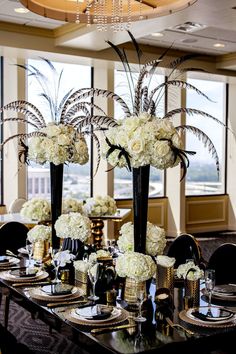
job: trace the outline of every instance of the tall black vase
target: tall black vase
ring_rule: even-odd
[[[63,171],[64,165],[62,164],[56,165],[52,163],[50,163],[50,169],[51,191],[51,210],[52,232],[52,247],[57,250],[60,246],[60,238],[56,236],[56,232],[54,226],[56,221],[61,214],[62,204],[62,200],[63,178]]]
[[[139,252],[145,254],[146,248],[146,235],[147,225],[148,203],[149,185],[150,165],[132,169],[133,187],[133,212],[134,234],[134,251]]]

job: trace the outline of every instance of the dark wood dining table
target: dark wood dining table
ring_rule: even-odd
[[[223,327],[216,329],[194,326],[180,320],[178,315],[183,306],[183,288],[179,286],[174,288],[174,315],[172,319],[173,323],[179,323],[190,330],[195,334],[191,335],[187,334],[184,330],[173,328],[170,325],[164,326],[161,321],[155,319],[155,304],[150,296],[144,308],[144,314],[146,310],[147,321],[143,323],[131,328],[115,330],[106,330],[102,333],[95,334],[91,333],[91,329],[73,323],[64,318],[64,314],[66,309],[78,306],[69,304],[53,308],[49,308],[46,303],[41,303],[28,295],[27,289],[29,286],[14,286],[12,282],[0,278],[0,286],[6,289],[12,299],[17,298],[22,300],[18,303],[22,306],[38,313],[40,318],[58,330],[61,324],[68,326],[73,335],[73,341],[77,344],[79,348],[85,349],[88,353],[115,354],[121,354],[125,353],[130,354],[138,353],[177,354],[214,354],[231,353],[229,348],[234,344],[236,333],[236,326],[231,328]],[[155,283],[152,282],[150,288],[150,294],[155,294]],[[204,296],[201,296],[201,305],[206,305],[206,300]],[[125,306],[125,301],[117,301],[117,306]],[[231,303],[232,310],[236,311],[236,303]],[[127,308],[128,312],[132,313],[131,309]],[[31,283],[30,288],[35,288]],[[134,320],[126,320],[130,322]]]

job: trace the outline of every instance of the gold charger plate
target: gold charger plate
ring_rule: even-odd
[[[94,325],[101,323],[101,320],[104,323],[112,321],[121,315],[121,309],[116,307],[114,307],[110,317],[109,317],[105,319],[96,320],[94,319],[89,319],[82,316],[77,313],[77,309],[72,309],[71,312],[71,316],[79,320],[81,320],[85,322],[87,324],[96,324]]]
[[[28,291],[29,296],[37,300],[40,300],[50,302],[48,301],[53,302],[62,301],[63,299],[68,300],[74,300],[82,296],[83,295],[80,289],[76,287],[73,288],[71,294],[59,295],[49,295],[42,291],[40,287],[36,288],[30,289]]]
[[[8,281],[16,283],[17,282],[26,283],[37,282],[40,280],[42,280],[48,277],[49,274],[47,272],[43,271],[39,271],[36,276],[32,277],[21,277],[15,276],[11,274],[10,275],[10,271],[5,271],[0,274],[0,278],[1,278]]]
[[[127,320],[128,319],[128,315],[127,311],[121,308],[119,310],[121,311],[119,315],[120,316],[118,316],[110,321],[103,321],[105,320],[95,321],[99,323],[94,323],[94,322],[90,320],[90,321],[83,319],[78,318],[74,316],[73,315],[73,314],[76,309],[66,309],[65,313],[63,314],[65,319],[73,323],[84,326],[89,327],[99,327],[114,326],[123,322]]]
[[[236,325],[236,314],[232,317],[226,320],[215,321],[209,322],[211,321],[204,321],[199,319],[192,316],[191,317],[191,312],[192,312],[198,309],[196,308],[192,308],[190,309],[181,311],[179,314],[179,318],[184,321],[190,324],[197,326],[208,328],[222,328],[235,327]]]

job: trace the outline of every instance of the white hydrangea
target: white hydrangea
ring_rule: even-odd
[[[155,263],[149,255],[145,255],[141,253],[129,251],[130,252],[127,252],[123,255],[119,256],[116,261],[116,270],[117,274],[121,277],[129,277],[137,281],[145,281],[149,279],[153,276],[156,271],[156,265]]]
[[[44,221],[50,220],[51,216],[51,207],[49,201],[45,199],[39,198],[33,198],[28,201],[24,203],[20,212],[21,216],[31,220]]]
[[[160,255],[156,257],[156,261],[157,265],[159,265],[163,267],[173,267],[176,260],[174,257],[170,257],[165,255]]]
[[[88,148],[85,139],[81,134],[77,132],[75,128],[69,125],[50,123],[48,125],[40,130],[40,132],[45,134],[45,136],[36,137],[32,137],[29,142],[28,158],[33,161],[40,164],[44,164],[46,162],[51,162],[57,165],[67,162],[78,163],[82,165],[88,162],[89,157],[88,152]]]
[[[191,261],[184,264],[179,265],[176,272],[178,278],[182,278],[186,279],[186,276],[188,280],[196,280],[202,278],[203,278],[204,274],[203,270],[201,270],[198,266],[194,264],[195,263]]]
[[[78,212],[82,214],[83,212],[83,202],[77,199],[73,198],[67,198],[62,200],[62,213],[65,214],[66,214],[70,212]]]
[[[68,214],[62,214],[56,221],[54,226],[56,231],[56,235],[61,238],[65,238],[78,239],[82,242],[86,242],[87,240],[91,235],[91,222],[89,218],[79,213],[74,213],[72,212]]]
[[[27,240],[28,238],[29,242],[34,243],[40,241],[48,241],[51,239],[51,235],[52,231],[50,226],[42,225],[37,225],[32,228],[32,230],[31,228],[27,234]]]
[[[165,230],[147,221],[146,247],[146,253],[149,255],[154,256],[162,254],[165,248],[166,244],[166,239]],[[120,233],[117,243],[120,251],[125,252],[134,250],[134,227],[132,222],[128,222],[121,226]]]
[[[108,258],[106,257],[111,257],[111,256],[110,252],[102,249],[100,250],[99,250],[90,254],[89,257],[89,262],[91,263],[95,262],[100,258],[104,258],[102,257]]]
[[[96,197],[90,198],[87,199],[85,204],[84,205],[84,211],[87,215],[94,216],[111,215],[115,213],[116,213],[117,209],[115,200],[111,197],[107,195],[103,196],[97,195]]]
[[[91,265],[89,262],[86,262],[82,260],[75,260],[73,264],[75,269],[82,272],[86,273]]]
[[[122,120],[118,121],[118,126],[109,129],[106,134],[108,139],[111,144],[120,146],[122,148],[128,153],[130,161],[131,167],[137,168],[149,164],[159,169],[164,169],[175,166],[181,161],[176,157],[171,148],[172,145],[179,149],[183,149],[183,144],[181,138],[170,119],[166,118],[160,119],[147,113],[143,113],[138,116],[132,116]],[[124,156],[119,157],[120,150],[116,149],[107,157],[109,163],[113,166],[117,166],[122,167],[127,166],[127,162]],[[110,147],[105,140],[102,148],[103,156],[105,157]]]

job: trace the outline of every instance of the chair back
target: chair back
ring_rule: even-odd
[[[181,234],[172,242],[167,252],[167,256],[172,257],[176,259],[174,266],[176,269],[181,264],[185,264],[187,259],[193,259],[195,263],[195,264],[199,265],[201,260],[201,251],[199,246],[195,237],[189,234]]]
[[[26,242],[27,234],[29,230],[25,225],[19,222],[13,221],[3,224],[0,228],[0,254],[4,255],[7,249],[11,250],[12,252],[17,253],[18,249],[25,246]]]
[[[22,198],[18,198],[14,200],[13,200],[10,205],[9,208],[9,213],[19,213],[23,205],[26,201],[26,199]]]
[[[236,284],[236,244],[230,243],[225,243],[221,245],[211,254],[207,267],[207,268],[211,269],[215,269],[216,285],[223,284],[228,284],[232,283]]]

